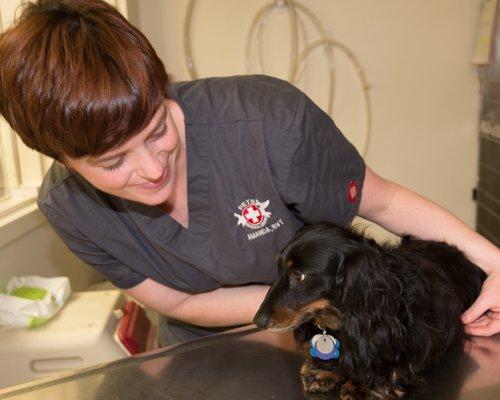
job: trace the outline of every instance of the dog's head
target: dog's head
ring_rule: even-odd
[[[346,266],[361,255],[373,250],[372,241],[350,231],[330,223],[321,223],[307,226],[300,230],[281,252],[277,260],[279,272],[279,276],[271,288],[254,319],[255,324],[260,327],[275,330],[286,330],[295,328],[308,321],[313,321],[320,326],[334,330],[339,329],[342,323],[342,298],[344,294],[343,285],[346,278]]]

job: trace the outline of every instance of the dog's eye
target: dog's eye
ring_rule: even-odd
[[[294,278],[297,282],[301,282],[305,280],[306,276],[305,274],[299,271],[294,271],[293,276],[294,274]]]

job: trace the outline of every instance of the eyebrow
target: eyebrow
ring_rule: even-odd
[[[147,136],[147,138],[149,138],[157,132],[162,123],[164,123],[166,119],[167,115],[167,110],[166,106],[162,106],[163,110],[161,116],[158,121]],[[122,151],[117,153],[106,156],[100,157],[96,159],[92,159],[91,162],[94,164],[96,164],[113,160],[120,157],[128,151]]]

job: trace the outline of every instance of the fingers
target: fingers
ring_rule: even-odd
[[[493,335],[500,331],[500,315],[497,313],[488,313],[490,314],[472,323],[467,324],[465,327],[465,331],[470,335],[483,336],[488,337]]]
[[[490,325],[482,326],[466,326],[465,329],[467,333],[471,335],[489,337],[495,334],[500,328],[500,324],[497,326]]]
[[[466,325],[482,326],[486,324],[490,319],[490,317],[489,312],[487,312],[481,316],[474,321]]]
[[[490,304],[486,300],[485,296],[480,295],[472,305],[463,313],[462,318],[462,322],[465,324],[469,324],[477,320],[490,308]]]

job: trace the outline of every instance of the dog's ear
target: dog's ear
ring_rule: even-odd
[[[369,254],[365,251],[358,251],[350,254],[344,261],[342,272],[341,300],[343,319],[342,339],[344,345],[342,354],[344,366],[353,376],[357,376],[363,379],[369,379],[370,375],[389,360],[397,360],[405,355],[401,353],[401,349],[408,348],[405,344],[410,338],[401,316],[405,316],[405,307],[402,295],[402,284],[397,274],[393,273],[389,266],[383,264],[382,258],[376,253]]]

